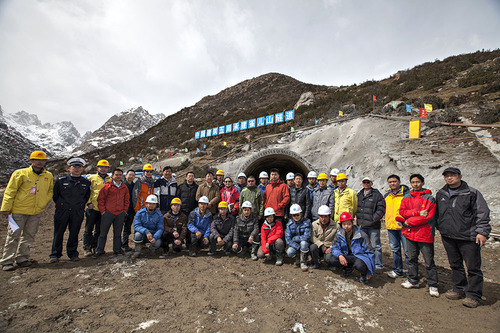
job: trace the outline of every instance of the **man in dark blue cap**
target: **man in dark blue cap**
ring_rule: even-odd
[[[453,289],[444,294],[448,299],[457,300],[465,297],[463,305],[470,308],[474,308],[478,306],[482,296],[483,282],[483,275],[481,269],[481,248],[485,243],[491,230],[488,205],[480,192],[463,181],[461,172],[458,168],[450,167],[444,170],[443,174],[446,185],[436,194],[437,210],[437,227],[441,234],[443,244],[445,248],[452,271]],[[468,279],[463,265],[464,260],[467,267]]]

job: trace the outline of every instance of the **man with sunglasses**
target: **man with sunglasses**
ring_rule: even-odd
[[[239,198],[239,214],[243,213],[242,212],[242,204],[246,201],[250,202],[253,208],[254,213],[257,217],[259,221],[262,219],[264,210],[263,205],[263,196],[262,191],[258,188],[256,184],[256,180],[254,176],[250,175],[247,180],[247,187],[244,189],[242,191]]]

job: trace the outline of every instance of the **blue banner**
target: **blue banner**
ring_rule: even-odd
[[[212,129],[207,129],[206,132],[206,137],[208,137],[212,136]]]
[[[294,110],[290,110],[285,112],[285,121],[289,121],[294,120]]]
[[[225,126],[225,132],[228,133],[232,132],[232,124],[229,124]]]
[[[274,124],[274,115],[269,115],[267,116],[266,117],[266,125]]]
[[[275,114],[275,123],[280,123],[284,121],[284,113],[283,112]]]
[[[216,127],[212,129],[212,134],[213,136],[218,135],[218,127]]]
[[[196,131],[198,132],[195,132],[195,139],[199,139],[200,137],[200,131]]]
[[[239,122],[235,122],[237,123],[233,123],[232,127],[232,131],[235,132],[235,131],[239,131]]]
[[[225,134],[225,126],[220,126],[219,129],[219,134]]]
[[[265,125],[265,117],[261,117],[257,118],[257,127],[260,127]]]
[[[204,138],[206,135],[206,130],[202,130],[200,133],[200,138]]]
[[[240,130],[246,130],[248,127],[248,121],[241,121],[240,126]]]
[[[248,121],[248,128],[255,128],[256,126],[256,119],[252,119]]]

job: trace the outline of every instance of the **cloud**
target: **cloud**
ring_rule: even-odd
[[[484,48],[497,48],[500,42],[499,4],[494,1],[480,0],[473,3],[464,0],[405,2],[395,1],[375,2],[334,0],[306,1],[295,0],[238,2],[217,0],[207,1],[185,0],[168,1],[92,0],[49,0],[43,1],[0,1],[0,104],[7,113],[22,110],[38,114],[42,122],[72,120],[80,131],[94,130],[115,113],[141,105],[153,113],[171,114],[233,84],[269,72],[280,72],[306,82],[329,85],[349,84],[386,77],[401,69],[409,68],[426,61]]]

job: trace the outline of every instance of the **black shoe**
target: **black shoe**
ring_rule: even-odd
[[[349,277],[351,275],[352,271],[352,269],[350,268],[345,268],[343,271],[343,276],[345,277]]]
[[[367,280],[366,275],[362,275],[359,280],[360,282],[361,283],[366,284],[368,282],[368,278]]]
[[[77,256],[73,257],[71,257],[70,260],[71,261],[75,262],[80,260],[81,259]]]
[[[103,253],[98,253],[96,252],[93,256],[94,259],[96,259],[105,254]]]
[[[121,250],[117,252],[114,252],[114,255],[124,255],[124,251],[122,250]]]
[[[30,267],[32,264],[32,262],[28,260],[26,261],[24,261],[20,263],[17,263],[17,266],[20,267],[24,268],[25,267]]]
[[[134,250],[131,248],[127,245],[127,246],[122,247],[122,250],[125,252],[130,252]]]

